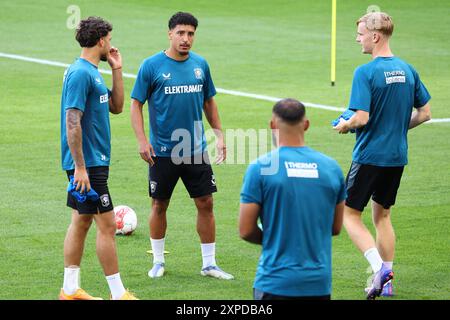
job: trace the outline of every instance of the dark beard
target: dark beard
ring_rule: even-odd
[[[107,55],[101,55],[100,58],[100,60],[106,62],[107,60]]]

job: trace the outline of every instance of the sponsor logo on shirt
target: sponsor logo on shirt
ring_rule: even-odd
[[[397,71],[384,72],[384,73],[386,80],[386,84],[399,83],[404,83],[406,82],[406,78],[405,73],[403,70],[395,70]]]
[[[176,94],[195,93],[202,92],[203,84],[199,84],[197,85],[190,85],[174,86],[170,86],[164,87],[164,91],[166,95]]]
[[[171,78],[171,73],[166,74],[162,73],[163,79],[164,80],[170,80]]]
[[[108,95],[107,93],[105,94],[100,96],[100,103],[104,103],[108,101]]]
[[[95,78],[95,82],[100,85],[101,84],[103,83],[101,82],[100,78],[96,77],[98,78]]]
[[[317,163],[294,162],[287,161],[285,161],[285,167],[287,171],[287,177],[304,178],[319,178],[318,166]]]

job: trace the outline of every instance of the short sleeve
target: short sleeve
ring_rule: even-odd
[[[135,99],[139,101],[143,104],[147,101],[148,95],[149,90],[151,86],[151,69],[146,66],[145,61],[140,67],[137,76],[131,95],[131,98]]]
[[[252,163],[248,168],[245,174],[241,191],[240,198],[241,203],[253,203],[262,204],[262,184],[260,168],[257,163]]]
[[[355,70],[353,79],[350,100],[349,105],[349,109],[354,111],[361,110],[368,112],[370,112],[371,98],[371,92],[370,83],[368,77],[363,68],[359,67]]]
[[[205,101],[216,95],[216,91],[210,72],[209,66],[207,62],[205,60],[205,65],[204,69],[205,74],[204,91],[204,99]]]
[[[431,97],[428,91],[422,82],[419,76],[419,75],[413,67],[412,69],[412,73],[413,71],[415,81],[414,96],[414,107],[416,108],[420,108],[427,104],[431,98]]]
[[[67,81],[66,86],[65,107],[64,105],[65,110],[70,109],[77,109],[83,112],[85,111],[86,104],[88,96],[90,91],[91,85],[91,78],[88,72],[84,70],[80,69],[74,71],[70,73],[66,80]]]

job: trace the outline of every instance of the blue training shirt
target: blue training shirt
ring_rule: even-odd
[[[407,164],[407,152],[408,148],[407,135],[413,107],[418,108],[423,107],[431,98],[427,90],[421,81],[417,72],[413,67],[397,57],[377,57],[372,61],[357,68],[354,73],[349,109],[369,112],[369,121],[365,126],[356,130],[356,142],[353,152],[353,162],[378,166],[403,166]]]
[[[260,217],[263,229],[262,251],[257,269],[254,288],[272,294],[286,296],[319,296],[331,294],[331,263],[332,229],[336,205],[346,198],[343,173],[336,161],[308,147],[281,147],[251,163],[245,175],[241,193],[241,203],[257,203],[261,206]],[[277,162],[279,166],[275,174],[269,175],[264,173]]]
[[[95,65],[82,58],[78,58],[73,64],[68,67],[64,74],[63,86],[61,102],[61,144],[62,166],[63,170],[70,170],[74,169],[74,162],[67,143],[66,128],[66,109],[77,109],[82,111],[83,115],[81,120],[83,152],[86,167],[105,166],[109,166],[110,162],[111,146],[110,141],[109,98],[110,92],[105,85],[102,77]]]
[[[130,96],[144,104],[148,101],[150,132],[150,141],[157,156],[170,157],[173,149],[179,143],[183,144],[174,150],[175,156],[189,156],[202,153],[206,150],[206,142],[202,120],[204,102],[214,96],[216,92],[210,73],[209,67],[205,59],[193,52],[189,53],[188,59],[184,61],[178,61],[169,57],[162,51],[144,60],[140,67],[134,87]]]

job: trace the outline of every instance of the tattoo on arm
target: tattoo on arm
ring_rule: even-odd
[[[82,147],[82,135],[81,120],[83,113],[82,111],[75,109],[68,109],[66,112],[66,132],[68,145],[74,161],[76,167],[85,167],[85,164]]]

